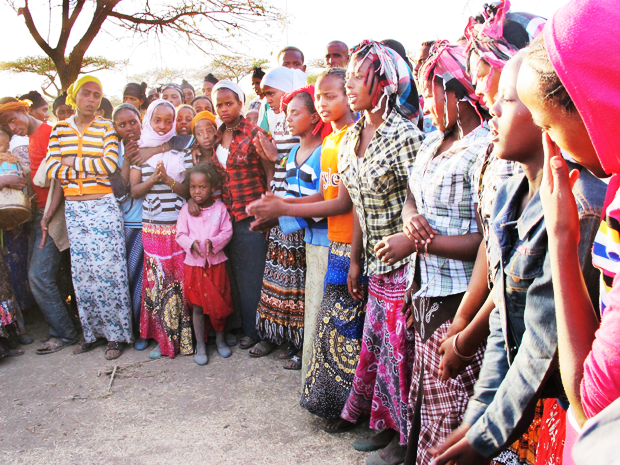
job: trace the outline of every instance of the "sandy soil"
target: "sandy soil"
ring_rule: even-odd
[[[0,463],[13,464],[248,464],[328,464],[339,465],[364,464],[368,454],[356,452],[351,445],[354,440],[371,434],[366,424],[341,435],[329,435],[320,430],[323,421],[299,407],[301,387],[300,373],[283,370],[275,354],[259,359],[249,359],[247,352],[235,347],[231,358],[224,360],[218,356],[214,346],[208,347],[209,363],[205,368],[195,365],[191,356],[148,361],[148,353],[128,349],[122,357],[110,363],[103,358],[103,347],[75,357],[70,347],[54,354],[39,356],[33,351],[47,330],[38,315],[30,315],[29,333],[37,340],[25,348],[25,356],[0,360],[0,431]],[[109,392],[110,370],[119,366]]]

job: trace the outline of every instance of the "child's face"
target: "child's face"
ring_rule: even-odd
[[[204,98],[200,98],[194,102],[193,107],[197,114],[203,111],[208,111],[212,113],[213,113],[213,108],[211,103],[208,99]]]
[[[329,75],[322,78],[318,81],[315,93],[315,104],[320,117],[324,122],[329,123],[333,121],[337,121],[344,117],[350,110],[347,99],[342,80],[337,76],[331,76]]]
[[[87,117],[92,117],[96,115],[96,113],[100,106],[102,98],[102,90],[99,84],[92,82],[88,82],[81,86],[75,98],[77,108],[78,112]]]
[[[318,113],[310,113],[302,98],[296,97],[289,102],[287,109],[287,116],[286,120],[288,125],[289,134],[294,137],[300,137],[306,135],[311,131],[318,120]]]
[[[281,99],[284,95],[286,93],[282,91],[269,86],[263,86],[262,89],[267,103],[273,111],[277,114],[280,112],[280,105]]]
[[[217,130],[215,126],[211,121],[207,120],[201,120],[194,126],[194,135],[197,141],[201,148],[206,149],[213,149],[214,144],[216,139]]]
[[[224,88],[219,88],[216,93],[216,110],[219,117],[224,123],[230,123],[235,121],[241,114],[242,108],[242,104],[237,95],[232,90]]]
[[[187,88],[185,89],[183,89],[185,100],[188,103],[192,101],[195,96],[193,91],[191,89]]]
[[[75,110],[69,105],[60,105],[56,110],[54,113],[58,121],[64,121],[68,119],[75,114]]]
[[[190,195],[199,206],[203,205],[209,201],[213,193],[213,189],[206,175],[202,173],[193,173],[190,177],[190,186],[189,184]]]
[[[181,108],[178,112],[176,122],[176,135],[186,135],[191,134],[191,122],[195,114],[188,108]]]
[[[175,108],[182,104],[183,103],[182,98],[178,91],[173,88],[169,88],[164,91],[162,95],[162,99],[171,102]]]
[[[499,83],[499,91],[493,105],[490,109],[493,118],[489,123],[492,131],[494,147],[493,152],[498,158],[520,162],[525,162],[535,156],[542,157],[543,152],[542,139],[542,131],[534,123],[530,112],[517,95],[516,87],[518,74],[522,58],[518,56],[508,62],[503,69]]]
[[[28,135],[29,118],[26,113],[18,110],[14,110],[1,113],[0,116],[0,126],[6,130],[9,134],[14,135],[24,136]]]
[[[141,135],[141,124],[137,114],[133,111],[129,110],[121,110],[115,114],[114,123],[114,127],[120,138],[123,142],[135,141],[139,140]]]
[[[350,61],[347,71],[346,80],[346,91],[349,104],[352,110],[357,111],[373,110],[372,100],[377,90],[378,83],[376,77],[373,79],[374,70],[370,59],[365,59],[357,71],[356,69],[359,65],[359,60],[354,60]]]
[[[31,108],[29,112],[31,116],[40,121],[45,122],[49,119],[49,105],[46,103],[34,109]]]
[[[258,111],[254,111],[256,110],[249,112],[248,112],[246,116],[247,119],[253,124],[257,125],[258,123],[258,118],[259,114]]]
[[[153,129],[157,134],[162,136],[168,134],[172,130],[174,123],[174,111],[169,105],[165,104],[159,104],[154,110],[151,119],[151,125]]]
[[[9,148],[10,140],[10,136],[2,130],[0,133],[0,153],[3,153],[8,152]]]

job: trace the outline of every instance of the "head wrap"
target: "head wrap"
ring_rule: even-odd
[[[139,147],[156,147],[167,142],[175,135],[176,125],[176,110],[173,104],[163,99],[159,99],[152,102],[149,106],[143,121],[141,136],[139,142]],[[185,170],[182,153],[171,151],[157,154],[148,159],[146,163],[154,169],[159,161],[163,161],[167,174],[178,182],[182,182],[185,174]],[[155,110],[160,105],[168,105],[173,111],[174,118],[171,130],[166,135],[159,135],[153,128],[151,124],[152,117]]]
[[[116,114],[123,110],[128,110],[133,112],[137,115],[139,120],[141,120],[141,114],[139,110],[132,104],[126,103],[124,103],[119,105],[115,108],[114,109],[112,113],[112,120],[114,120],[116,116]]]
[[[285,93],[289,93],[306,85],[307,81],[307,77],[305,73],[298,69],[292,69],[282,66],[281,66],[268,71],[261,80],[261,87],[266,86],[279,90]]]
[[[245,95],[239,86],[235,83],[226,80],[222,80],[217,82],[214,86],[212,90],[212,95],[216,95],[216,91],[220,89],[228,89],[234,92],[238,97],[242,104],[242,115],[246,114],[244,111],[245,105]]]
[[[193,134],[193,132],[196,125],[199,121],[206,120],[211,121],[215,126],[217,129],[216,117],[211,112],[207,111],[204,111],[199,113],[192,119],[191,124],[191,130]]]
[[[180,94],[182,103],[186,103],[185,100],[185,96],[181,86],[175,83],[169,83],[161,87],[161,92],[159,92],[163,95],[164,90],[170,89],[170,88],[175,90]]]
[[[429,80],[434,81],[435,77],[440,77],[443,81],[444,90],[449,82],[453,80],[457,80],[465,91],[465,95],[463,99],[470,102],[474,108],[478,112],[476,104],[480,101],[476,93],[470,77],[466,69],[466,62],[467,60],[464,47],[451,45],[447,40],[437,41],[432,47],[429,57],[424,63],[418,72],[419,82],[424,86]],[[437,107],[444,106],[445,102],[438,102],[437,97],[434,92],[434,86],[432,86],[433,92],[433,98]]]
[[[261,79],[264,77],[265,73],[265,71],[263,71],[261,67],[254,67],[252,73],[252,79],[258,78]]]
[[[1,104],[0,105],[0,114],[5,112],[14,111],[22,111],[27,112],[30,107],[30,101],[21,101],[14,99]]]
[[[513,44],[509,43],[504,36],[504,31],[507,20],[517,23],[526,31],[531,42],[541,31],[546,19],[526,13],[508,13],[510,6],[510,0],[501,0],[495,9],[487,6],[483,13],[484,23],[479,23],[474,17],[470,17],[464,33],[468,43],[467,45],[468,59],[473,50],[492,68],[487,79],[487,88],[490,84],[494,69],[502,70],[506,62],[518,52],[519,48]],[[470,71],[474,81],[478,73],[476,69]]]
[[[315,91],[315,87],[312,85],[307,85],[309,86],[302,87],[286,94],[282,97],[280,105],[280,111],[284,111],[284,107],[297,95],[301,93],[308,93],[314,102]],[[332,132],[332,128],[331,124],[327,124],[320,119],[319,121],[313,130],[312,134],[316,135],[320,134],[322,140],[326,138]],[[316,107],[315,110],[316,113]]]
[[[620,173],[620,159],[617,152],[620,141],[618,130],[618,115],[620,115],[620,86],[617,76],[620,65],[620,54],[610,51],[610,40],[617,35],[617,26],[620,22],[620,3],[616,0],[574,0],[556,11],[544,28],[543,35],[545,46],[552,64],[583,120],[595,149],[605,171],[610,174]]]
[[[89,75],[85,75],[80,78],[73,83],[67,90],[66,104],[71,105],[75,110],[77,107],[75,99],[81,87],[85,84],[89,82],[93,82],[99,85],[100,88],[103,89],[100,81],[96,77]]]
[[[210,73],[204,77],[204,82],[209,82],[213,84],[215,84],[220,81],[211,73]]]
[[[373,69],[378,73],[378,86],[377,91],[372,101],[374,112],[380,109],[384,97],[388,100],[384,116],[386,116],[391,106],[404,117],[416,123],[419,113],[419,102],[417,90],[409,67],[399,54],[385,45],[375,41],[365,40],[352,49],[351,63],[359,60],[355,69],[359,69],[366,58],[371,60]]]

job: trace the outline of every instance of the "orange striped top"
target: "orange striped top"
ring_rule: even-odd
[[[109,179],[109,175],[119,169],[118,160],[118,138],[110,121],[97,117],[80,134],[74,122],[74,116],[68,120],[56,123],[52,130],[50,137],[46,167],[48,177],[60,179],[65,196],[85,195],[89,194],[112,193],[112,189]],[[61,164],[62,158],[76,156],[73,166],[66,166]]]

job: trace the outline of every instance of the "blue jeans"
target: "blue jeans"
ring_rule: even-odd
[[[34,229],[30,245],[32,253],[28,276],[31,289],[37,303],[49,327],[50,336],[68,342],[77,341],[78,333],[68,307],[62,298],[57,281],[57,277],[61,261],[61,253],[52,239],[48,235],[43,249],[39,248],[42,237],[42,232],[40,224],[44,211],[40,209],[35,216],[33,224]]]
[[[255,218],[251,217],[240,221],[233,222],[233,234],[230,244],[230,259],[235,281],[238,287],[239,303],[242,320],[242,327],[245,334],[257,340],[258,336],[256,330],[256,313],[263,283],[263,276],[267,251],[267,243],[266,234],[249,230],[250,224]]]

